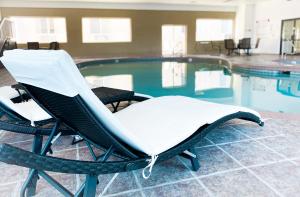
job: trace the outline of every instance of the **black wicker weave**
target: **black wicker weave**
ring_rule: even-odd
[[[133,100],[134,94],[134,92],[125,90],[111,88],[105,87],[101,87],[93,89],[92,90],[93,92],[105,105],[108,104],[116,102],[124,101],[128,101]]]

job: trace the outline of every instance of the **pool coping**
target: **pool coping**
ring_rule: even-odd
[[[276,72],[279,73],[286,73],[296,75],[300,75],[300,65],[285,64],[280,62],[276,62],[276,59],[267,63],[259,63],[239,62],[235,62],[229,59],[231,58],[226,56],[203,55],[197,55],[189,54],[191,55],[179,56],[136,56],[118,57],[96,58],[75,58],[75,62],[80,65],[81,64],[89,62],[101,61],[105,61],[128,60],[132,60],[153,59],[160,60],[173,58],[174,59],[198,58],[201,59],[211,59],[220,60],[226,62],[228,66],[232,69],[237,69],[246,71],[253,70],[268,72],[268,71],[272,73]]]

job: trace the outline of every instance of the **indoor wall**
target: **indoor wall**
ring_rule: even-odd
[[[187,54],[204,54],[211,53],[218,50],[212,48],[210,44],[196,44],[195,38],[196,24],[196,18],[218,18],[235,19],[235,12],[203,11],[162,11],[140,10],[118,10],[96,9],[58,8],[0,8],[2,17],[19,16],[52,16],[65,17],[67,22],[67,30],[68,42],[61,44],[61,48],[65,49],[74,56],[79,57],[91,57],[134,56],[156,56],[161,55],[161,26],[164,24],[180,24],[187,25],[188,30],[187,41]],[[82,43],[81,17],[129,17],[132,21],[132,42],[128,43]],[[19,45],[19,47],[27,47],[24,45]]]

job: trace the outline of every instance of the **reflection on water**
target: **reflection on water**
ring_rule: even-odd
[[[300,80],[278,80],[277,83],[277,91],[285,95],[289,96],[300,97]]]
[[[120,89],[129,90],[133,90],[133,79],[132,75],[113,75],[111,76],[86,76],[85,78],[91,88],[102,87],[108,87]]]
[[[95,86],[104,86],[132,90],[137,92],[154,96],[175,95],[182,95],[214,102],[238,105],[261,110],[281,112],[289,112],[300,113],[300,79],[294,79],[282,76],[283,77],[265,78],[256,76],[242,75],[235,73],[231,74],[221,66],[201,63],[191,63],[159,62],[155,62],[146,62],[124,63],[90,66],[81,70],[82,74],[86,77],[87,81]]]
[[[195,74],[195,92],[197,95],[199,91],[200,92],[204,90],[206,90],[218,88],[231,88],[231,80],[232,80],[231,76],[225,75],[224,75],[223,71],[217,71],[196,71]]]
[[[182,87],[186,85],[187,71],[187,63],[168,62],[163,62],[162,65],[162,87],[165,88],[173,88]]]

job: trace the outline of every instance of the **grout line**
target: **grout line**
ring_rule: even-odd
[[[244,168],[251,174],[254,176],[261,182],[270,189],[276,194],[279,196],[283,197],[284,196],[269,184],[257,175],[254,171],[247,167],[243,165],[243,164],[230,154],[226,152],[223,148],[217,145],[216,144],[217,148],[218,148],[223,152],[229,157],[233,160],[238,164]]]
[[[164,183],[153,186],[144,187],[144,189],[151,189],[164,186],[171,185],[182,182],[191,181],[189,180],[194,180],[194,178],[187,178],[179,180],[178,180]]]
[[[17,197],[21,194],[18,193],[20,193],[19,188],[23,187],[22,186],[21,182],[18,182],[15,187],[13,191],[12,196]]]
[[[196,177],[198,178],[204,178],[213,176],[218,175],[219,175],[231,172],[239,171],[245,169],[244,167],[239,167],[237,168],[231,168],[233,169],[219,171],[212,173],[204,175],[200,175]]]
[[[139,189],[141,190],[142,197],[146,197],[146,196],[142,188],[142,186],[137,176],[135,171],[131,172],[133,173],[134,177]]]
[[[120,173],[115,173],[111,180],[109,182],[100,194],[99,197],[103,196],[107,191],[108,189],[117,177],[119,174]]]
[[[245,142],[252,141],[256,139],[258,140],[263,139],[272,138],[277,137],[284,136],[284,134],[279,134],[277,135],[271,136],[267,136],[256,138],[240,140],[230,142],[218,143],[214,143],[213,141],[213,144],[198,147],[194,147],[197,149],[211,147],[218,145],[226,145],[233,144],[241,142]],[[206,140],[211,141],[209,138],[205,137],[204,137]],[[246,136],[246,137],[250,138],[247,136]]]
[[[209,196],[212,197],[214,196],[210,190],[205,186],[201,179],[198,179],[194,172],[190,169],[189,168],[186,164],[187,163],[183,162],[181,158],[179,156],[178,158],[183,165],[188,169],[190,173],[195,179],[202,187]],[[198,157],[197,158],[198,160]]]
[[[289,158],[275,150],[270,147],[259,141],[258,140],[260,139],[251,138],[253,137],[246,135],[248,134],[245,134],[238,129],[237,129],[233,127],[230,127],[233,129],[245,136],[251,139],[257,143],[263,146],[267,149],[271,151],[281,157],[287,160],[292,163],[292,164],[297,165],[294,161],[290,160]],[[280,135],[284,137],[284,134]]]
[[[14,181],[2,183],[1,182],[0,186],[6,186],[12,184],[16,184],[21,181],[22,182],[27,178],[24,178],[16,181]]]
[[[80,183],[81,185],[80,180],[80,175],[78,174],[74,175],[76,176],[76,190],[79,190],[79,187],[81,186]],[[76,152],[76,159],[79,160],[80,160],[79,149],[78,148],[78,144],[76,144],[76,149],[77,147]]]
[[[105,197],[112,197],[122,195],[131,193],[136,192],[138,192],[142,190],[140,189],[131,189],[133,190],[129,190],[117,193],[113,194],[105,195]]]
[[[0,130],[0,140],[2,138],[5,132],[5,130]]]
[[[80,146],[73,148],[68,148],[61,150],[54,150],[55,153],[61,153],[65,151],[79,150],[85,148],[87,148],[87,146],[81,146],[79,147]]]
[[[29,140],[25,140],[14,142],[10,142],[7,144],[14,145],[15,144],[22,143],[26,142],[33,141],[32,139],[27,139]]]
[[[245,169],[247,168],[241,167],[237,168],[235,168],[227,170],[220,171],[212,173],[205,175],[196,176],[199,178],[202,178],[209,177],[222,174],[226,173],[233,172]],[[244,167],[250,168],[261,167],[275,164],[285,162],[287,162],[287,160],[279,160],[277,161],[269,162],[261,164],[257,164],[246,166]],[[296,158],[292,158],[295,160],[300,159],[300,157]]]

